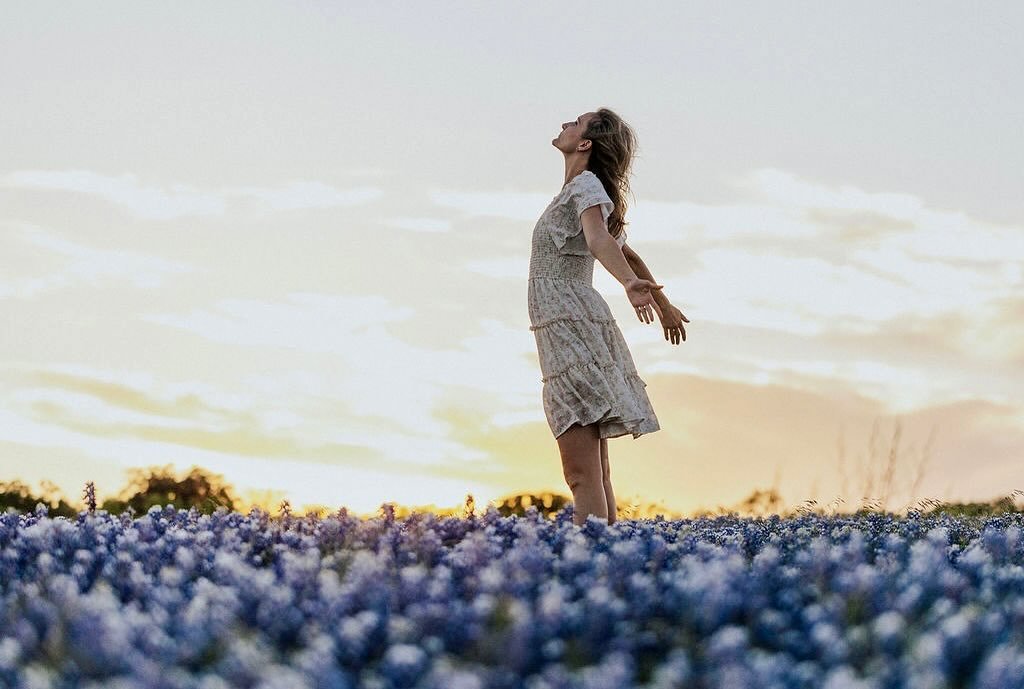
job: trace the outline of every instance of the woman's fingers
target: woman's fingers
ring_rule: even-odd
[[[673,344],[678,344],[683,340],[685,340],[685,331],[679,326],[664,327],[665,339]]]

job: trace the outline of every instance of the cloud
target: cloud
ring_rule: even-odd
[[[439,441],[449,431],[432,413],[442,392],[451,385],[522,399],[535,403],[540,387],[534,342],[528,331],[508,327],[496,319],[484,319],[476,324],[478,334],[466,337],[449,349],[432,349],[411,345],[396,333],[415,339],[414,310],[377,296],[347,296],[292,293],[284,302],[233,299],[217,301],[212,308],[182,313],[146,314],[141,319],[186,331],[205,339],[243,347],[282,349],[313,356],[323,356],[330,373],[323,376],[323,381],[306,388],[306,392],[345,400],[353,414],[387,420],[395,428],[404,428],[417,436],[428,435]],[[450,448],[447,460],[457,459]],[[495,359],[504,363],[495,368]]]
[[[45,170],[13,171],[0,178],[0,187],[76,192],[97,197],[122,208],[135,216],[149,220],[165,220],[193,216],[222,216],[228,211],[228,200],[233,197],[255,200],[271,210],[313,209],[357,205],[380,198],[384,192],[378,187],[365,186],[349,189],[339,189],[318,181],[296,180],[279,187],[230,187],[217,191],[203,191],[187,185],[173,184],[168,187],[144,186],[135,174],[107,175],[88,170],[49,171]]]
[[[314,181],[296,181],[279,188],[242,187],[225,190],[224,195],[246,196],[265,202],[272,210],[287,210],[351,206],[374,200],[383,196],[383,191],[375,187],[363,187],[351,189],[339,190],[329,185]]]
[[[439,206],[456,209],[469,216],[505,218],[515,220],[536,220],[553,198],[537,193],[509,192],[436,191],[428,194],[432,202]]]
[[[313,449],[292,445],[297,453],[284,455],[289,445],[247,435],[241,438],[249,452],[241,452],[229,433],[203,435],[164,431],[159,433],[141,426],[121,427],[116,424],[74,422],[60,416],[68,410],[53,406],[34,410],[45,420],[37,420],[0,407],[0,424],[6,429],[0,447],[4,457],[25,456],[44,448],[48,457],[58,452],[71,451],[76,461],[111,463],[126,467],[172,464],[179,473],[194,464],[221,475],[244,494],[246,490],[284,489],[295,506],[309,504],[344,505],[361,513],[373,513],[384,500],[419,505],[427,495],[441,504],[455,505],[461,502],[467,492],[485,496],[492,492],[491,486],[469,479],[438,476],[436,471],[409,463],[389,461],[364,448],[354,449],[325,444]],[[0,464],[8,476],[22,473],[24,466],[5,466],[6,460],[0,459]],[[311,457],[315,451],[320,451],[321,457]]]
[[[1000,404],[976,399],[929,406],[897,414],[883,401],[834,384],[814,390],[784,383],[718,379],[714,372],[699,375],[654,373],[649,366],[643,376],[663,430],[633,441],[621,438],[609,443],[612,476],[621,505],[632,494],[654,501],[664,499],[671,508],[684,510],[739,502],[754,490],[771,486],[777,476],[782,497],[791,505],[815,496],[821,503],[841,494],[851,510],[857,507],[870,471],[878,478],[890,445],[891,429],[898,420],[902,426],[902,441],[895,449],[897,464],[890,508],[905,500],[914,470],[925,455],[924,479],[915,497],[990,498],[1000,494],[1014,477],[1024,436],[1024,407],[1014,402]],[[479,400],[471,397],[455,402],[455,395],[442,411],[456,429],[452,438],[488,452],[500,485],[565,491],[556,445],[542,417],[506,412],[488,424],[470,423]],[[883,438],[872,458],[868,435],[873,423],[879,424]],[[950,485],[948,477],[962,477],[966,466],[972,467],[969,479]],[[838,446],[846,453],[845,468],[838,468]],[[466,467],[465,476],[490,479],[476,473],[477,467]],[[936,434],[930,449],[925,446],[930,433]]]
[[[337,173],[357,177],[383,177],[392,176],[398,171],[394,169],[379,167],[364,167],[360,168],[355,168],[334,170]]]
[[[923,205],[917,198],[907,194],[895,193],[876,193],[866,192],[852,185],[842,185],[838,189],[822,183],[806,180],[786,171],[770,168],[759,168],[733,178],[733,185],[737,188],[747,190],[757,197],[783,208],[814,208],[860,212],[869,207],[885,216],[898,219],[908,219],[916,216],[921,212]]]
[[[165,220],[186,216],[203,215],[222,215],[225,211],[225,200],[217,194],[199,191],[186,185],[173,185],[169,190],[155,187],[143,187],[136,176],[130,173],[117,176],[104,175],[88,170],[72,170],[60,171],[28,170],[9,173],[0,179],[0,186],[75,192],[95,196],[125,209],[132,214],[146,219]]]
[[[898,419],[904,427],[895,480],[897,493],[907,485],[929,433],[937,433],[919,496],[943,497],[946,490],[964,498],[997,496],[1012,475],[1024,436],[1024,409],[1019,404],[999,404],[977,399],[924,406],[901,414],[886,407],[887,400],[837,389],[805,390],[784,384],[760,384],[748,381],[725,381],[703,376],[657,376],[651,376],[649,390],[664,427],[676,431],[662,438],[684,461],[666,466],[660,481],[670,484],[674,481],[690,483],[700,501],[719,499],[736,500],[750,492],[751,486],[766,481],[774,465],[765,467],[765,458],[777,458],[783,468],[784,491],[791,502],[815,496],[808,494],[818,480],[827,498],[840,492],[848,502],[857,501],[872,458],[868,432],[872,423],[881,420],[884,436]],[[839,440],[845,447],[849,483],[844,490],[836,464]],[[885,439],[874,458],[874,475],[880,474],[889,442]],[[975,480],[975,470],[989,474],[985,480]],[[957,476],[960,484],[947,486],[947,478]],[[649,480],[643,493],[658,489]],[[964,474],[965,467],[973,467],[968,478]],[[749,477],[737,483],[737,476]]]
[[[652,371],[699,372],[732,380],[780,383],[815,390],[836,386],[889,400],[893,408],[904,410],[966,395],[997,401],[1007,394],[1006,378],[1024,353],[1024,333],[1017,294],[1024,293],[1024,243],[1018,228],[989,225],[958,212],[930,209],[910,195],[869,193],[847,185],[837,189],[773,170],[763,170],[750,174],[739,186],[751,191],[751,202],[712,206],[689,203],[654,203],[641,199],[631,213],[630,244],[640,252],[669,297],[691,318],[683,356],[664,342],[660,326],[639,326],[618,297],[622,288],[597,263],[594,285],[607,299],[638,356]],[[528,243],[520,256],[486,255],[463,260],[465,270],[524,285],[528,267]],[[483,202],[499,210],[528,198],[517,192],[507,192],[503,200],[470,194],[451,194],[443,200],[475,214]]]
[[[396,217],[385,219],[381,221],[383,224],[416,232],[429,233],[442,233],[451,231],[451,222],[445,219],[426,217]]]
[[[372,295],[362,296],[329,295],[310,293],[290,293],[285,301],[275,302],[247,299],[222,299],[213,304],[211,310],[199,309],[186,313],[144,314],[141,319],[186,330],[207,339],[246,346],[278,347],[313,353],[330,353],[344,351],[358,331],[378,327],[381,323],[404,321],[415,312],[412,307],[394,307],[386,298]]]
[[[425,443],[422,434],[404,432],[394,425],[359,416],[341,396],[331,394],[332,384],[310,371],[293,371],[286,374],[258,374],[259,386],[252,386],[249,378],[239,386],[245,393],[223,391],[205,381],[185,381],[168,384],[131,371],[113,373],[72,366],[23,370],[7,377],[19,385],[6,396],[4,408],[47,425],[58,439],[64,430],[104,438],[126,438],[219,453],[341,465],[370,463],[384,471],[404,471],[438,467],[451,457],[460,465],[474,456],[456,443],[442,439]],[[11,435],[7,439],[33,443],[45,442],[45,435]],[[117,380],[120,374],[133,383]]]
[[[44,292],[83,285],[98,286],[128,282],[138,287],[150,289],[162,286],[166,277],[198,270],[192,265],[129,250],[98,249],[69,240],[56,233],[28,224],[0,224],[0,241],[9,264],[6,270],[8,276],[21,271],[31,270],[34,274],[0,281],[0,297],[28,298]],[[39,262],[55,265],[48,271],[33,270]]]
[[[964,351],[954,333],[969,332],[961,319],[938,320],[897,317],[872,332],[862,333],[829,329],[813,337],[777,331],[697,321],[687,325],[688,341],[678,346],[667,345],[660,332],[644,331],[642,324],[622,327],[642,375],[666,373],[698,375],[719,380],[780,386],[834,396],[853,394],[879,399],[890,413],[906,413],[938,404],[969,400],[1009,403],[1018,398],[1020,359],[1012,359],[1013,349],[999,357]]]
[[[496,279],[510,279],[524,282],[528,275],[529,259],[526,255],[518,257],[509,257],[486,259],[467,260],[463,265],[467,270]]]
[[[446,428],[449,443],[488,462],[432,462],[433,440],[406,436],[407,444],[395,455],[391,429],[357,417],[319,394],[333,384],[314,373],[256,374],[265,394],[256,394],[254,377],[233,393],[218,390],[205,381],[158,383],[145,374],[124,372],[131,385],[115,382],[122,373],[65,367],[24,373],[21,390],[0,408],[5,456],[17,456],[19,447],[69,448],[84,456],[134,467],[173,460],[180,469],[194,463],[220,473],[237,486],[285,488],[292,499],[372,510],[386,498],[412,504],[433,500],[450,505],[472,491],[479,502],[507,491],[553,488],[565,492],[556,446],[541,415],[510,411],[487,418],[487,411],[504,405],[495,395],[449,387],[439,398],[434,410]],[[963,498],[990,498],[1011,482],[1024,433],[1024,408],[975,400],[926,407],[894,418],[876,399],[831,389],[803,390],[786,385],[720,380],[706,376],[647,374],[648,389],[664,430],[637,443],[614,441],[610,449],[619,500],[635,494],[685,509],[737,501],[770,481],[772,472],[782,469],[782,491],[791,504],[813,496],[823,502],[840,492],[851,506],[858,501],[867,468],[868,428],[873,420],[883,419],[882,454],[888,449],[889,426],[898,417],[903,423],[894,503],[900,501],[926,436],[935,428],[938,433],[918,496],[945,497],[944,490]],[[302,423],[285,431],[270,429],[266,420],[289,410]],[[845,441],[847,486],[835,465],[837,439]],[[944,478],[972,465],[970,481],[950,487]],[[250,401],[245,409],[234,409],[234,399]],[[368,441],[379,437],[380,445],[355,441],[360,434]]]

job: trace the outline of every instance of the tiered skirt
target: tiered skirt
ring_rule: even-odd
[[[553,435],[557,438],[573,424],[587,425],[598,423],[600,438],[611,438],[630,434],[635,438],[661,429],[646,391],[646,383],[638,374],[627,344],[604,299],[591,285],[581,281],[547,277],[530,278],[529,295],[530,329],[535,335],[543,382],[543,407]]]

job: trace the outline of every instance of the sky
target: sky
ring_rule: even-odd
[[[223,476],[243,496],[266,490],[293,503],[372,512],[382,503],[458,505],[471,493],[478,505],[520,492],[569,492],[541,401],[541,374],[526,304],[530,236],[537,218],[565,180],[564,158],[551,144],[562,123],[603,106],[629,121],[639,137],[627,214],[629,242],[689,321],[686,342],[670,344],[659,325],[639,322],[620,284],[597,262],[594,282],[622,330],[662,426],[657,433],[609,440],[611,474],[619,503],[659,503],[680,512],[733,503],[773,486],[789,505],[812,499],[853,508],[884,493],[891,509],[918,499],[987,500],[1024,487],[1024,163],[1021,4],[1010,2],[619,3],[592,1],[551,3],[123,2],[6,4],[0,24],[0,314],[0,480],[52,481],[75,501],[91,479],[101,500],[122,489],[130,467],[198,465]],[[891,455],[889,489],[879,477]]]

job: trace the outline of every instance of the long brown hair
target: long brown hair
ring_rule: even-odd
[[[629,181],[633,159],[638,147],[635,132],[618,114],[607,108],[596,109],[596,115],[591,118],[582,138],[592,140],[592,145],[587,168],[599,178],[615,206],[606,223],[610,234],[617,239],[628,223],[625,219],[625,213],[628,207],[625,198],[626,193],[631,191]]]

